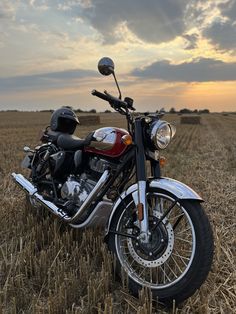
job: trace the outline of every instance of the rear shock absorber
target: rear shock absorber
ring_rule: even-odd
[[[48,160],[50,156],[51,152],[50,154],[50,149],[48,148],[45,153],[44,155],[39,162],[38,166],[37,164],[36,172],[39,173],[40,173],[43,167]]]

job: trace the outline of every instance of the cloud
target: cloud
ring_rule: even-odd
[[[0,5],[0,20],[4,19],[8,20],[9,19],[13,19],[15,14],[15,7],[7,0],[1,0]]]
[[[50,8],[47,0],[29,0],[29,5],[35,9],[41,11],[46,11]]]
[[[199,37],[199,35],[195,33],[193,34],[186,34],[182,36],[186,41],[185,49],[187,50],[191,50],[197,48],[197,44]]]
[[[221,11],[222,15],[228,17],[231,21],[235,21],[236,17],[236,1],[234,0],[229,0],[228,2],[219,4],[219,7]]]
[[[220,13],[203,31],[203,35],[210,40],[210,42],[214,44],[218,48],[224,50],[232,50],[236,48],[236,0],[230,0],[223,3],[218,4],[218,8]]]
[[[184,32],[185,28],[184,15],[188,0],[177,0],[173,1],[169,0],[164,1],[162,0],[138,0],[134,1],[120,0],[93,0],[89,1],[83,1],[83,6],[80,6],[82,17],[87,19],[92,25],[96,29],[103,35],[105,42],[114,42],[118,40],[115,34],[117,29],[121,25],[125,23],[128,29],[136,35],[140,39],[144,41],[158,43],[170,41]]]
[[[214,44],[219,48],[223,50],[231,50],[236,48],[236,24],[234,24],[230,21],[219,20],[212,23],[209,27],[204,30],[203,35],[206,37]]]
[[[69,70],[57,72],[53,72],[33,75],[18,76],[12,77],[0,78],[0,91],[7,92],[11,91],[13,92],[22,90],[39,89],[44,89],[59,88],[69,86],[73,86],[78,83],[80,79],[87,78],[95,77],[98,75],[97,72],[89,70],[73,69],[75,70]]]
[[[131,74],[137,77],[144,78],[154,78],[167,81],[194,82],[221,81],[232,81],[236,80],[236,62],[226,63],[222,61],[208,58],[200,58],[194,60],[191,62],[186,62],[179,64],[171,64],[168,60],[160,61],[156,62],[142,69],[135,69]]]

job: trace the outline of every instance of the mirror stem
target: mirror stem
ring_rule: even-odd
[[[114,71],[113,70],[112,74],[114,78],[117,88],[119,92],[119,99],[122,99],[122,97],[119,85],[118,84]]]

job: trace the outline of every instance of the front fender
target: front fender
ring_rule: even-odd
[[[170,178],[164,177],[163,178],[157,179],[151,179],[149,182],[149,186],[152,188],[158,188],[167,191],[175,196],[176,198],[181,199],[188,199],[197,200],[202,202],[203,200],[193,189],[181,182]]]
[[[152,179],[154,178],[149,179],[149,187],[153,188],[157,188],[170,193],[180,200],[196,200],[203,203],[203,199],[192,189],[188,186],[181,182],[170,178],[163,177],[159,179]],[[123,192],[114,204],[107,224],[106,231],[106,235],[107,235],[110,229],[110,225],[113,217],[117,209],[123,200],[127,197],[132,194],[135,203],[137,203],[137,196],[138,184],[136,183],[131,186],[125,191]]]

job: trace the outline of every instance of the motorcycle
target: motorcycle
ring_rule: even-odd
[[[116,266],[118,274],[125,273],[131,293],[136,296],[143,287],[150,289],[153,298],[167,305],[172,304],[173,300],[178,304],[192,295],[204,282],[210,270],[213,256],[213,240],[211,226],[202,206],[203,199],[188,186],[171,178],[162,177],[160,164],[164,161],[159,153],[168,146],[175,134],[175,127],[162,119],[164,112],[138,114],[134,113],[133,99],[126,97],[122,99],[120,88],[116,78],[113,61],[106,57],[99,60],[98,69],[102,75],[113,75],[120,96],[114,97],[106,91],[102,93],[93,89],[92,94],[108,102],[115,111],[125,116],[127,120],[127,130],[114,127],[102,127],[89,134],[84,140],[73,135],[79,121],[74,112],[68,107],[63,107],[55,111],[52,115],[50,126],[44,130],[41,140],[42,144],[34,148],[24,147],[26,155],[21,166],[31,171],[28,179],[21,174],[12,173],[13,180],[26,192],[31,207],[38,208],[43,205],[64,222],[74,228],[105,227],[104,240],[117,259]],[[151,172],[151,176],[147,178],[147,166]]]

